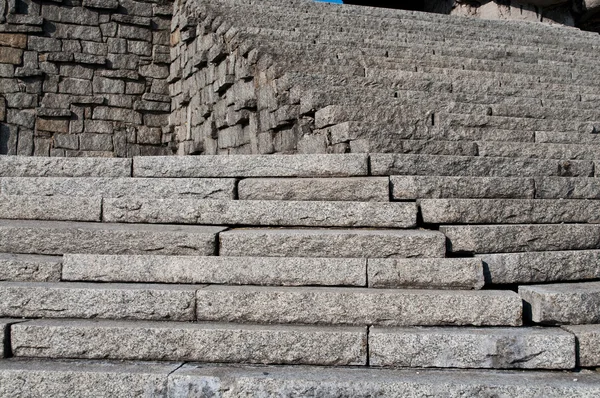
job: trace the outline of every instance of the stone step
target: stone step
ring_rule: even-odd
[[[535,142],[544,143],[556,143],[579,144],[583,144],[587,143],[596,144],[600,142],[600,136],[593,131],[587,132],[570,131],[566,132],[554,131],[539,131],[535,133]]]
[[[558,328],[468,328],[463,327],[425,328],[390,328],[372,327],[369,333],[369,362],[371,366],[458,368],[533,369],[572,369],[576,366],[575,337]]]
[[[477,152],[479,156],[490,157],[515,157],[530,158],[553,159],[592,160],[600,159],[600,147],[593,143],[581,144],[556,144],[550,143],[496,142],[483,142],[479,141],[477,144]]]
[[[0,220],[0,252],[11,253],[57,255],[68,253],[99,254],[156,254],[179,255],[215,255],[217,234],[226,229],[221,227],[194,226],[150,225],[132,224],[126,225],[118,224],[41,221]]]
[[[434,224],[537,224],[582,223],[600,223],[600,202],[587,200],[547,199],[422,199],[419,204],[424,222]]]
[[[199,199],[185,199],[123,198],[123,199],[103,199],[103,221],[108,222],[180,224],[234,225],[269,226],[349,227],[412,228],[416,226],[417,208],[415,203],[337,202],[299,201],[242,201]]]
[[[533,178],[506,177],[464,177],[442,176],[391,176],[390,181],[392,188],[392,196],[394,200],[439,199],[451,198],[498,199],[533,199],[537,191]],[[567,179],[558,176],[556,180]]]
[[[26,255],[5,253],[0,253],[0,281],[29,282],[57,282],[61,279],[62,257],[56,256]]]
[[[588,224],[525,224],[521,225],[475,225],[453,226],[441,226],[440,231],[448,238],[448,251],[453,252],[490,253],[502,253],[577,250],[600,249],[600,225]]]
[[[167,157],[134,157],[133,176],[138,177],[169,177],[173,178],[226,177],[340,177],[363,176],[368,175],[367,156],[363,154],[353,154],[337,155],[250,155]]]
[[[279,200],[300,201],[343,201],[366,202],[390,202],[389,177],[355,177],[353,178],[271,178],[267,179],[249,178],[241,180],[238,184],[238,196],[240,200],[270,200],[275,201]]]
[[[282,257],[317,257],[386,258],[390,257],[411,258],[444,257],[446,252],[446,244],[444,235],[438,232],[421,230],[385,230],[337,229],[236,229],[219,234],[221,256]]]
[[[102,199],[99,197],[37,196],[10,195],[0,194],[0,219],[17,219],[36,220],[59,221],[101,221],[102,205]]]
[[[577,340],[578,358],[578,366],[583,367],[600,367],[600,324],[595,324],[593,325],[583,325],[563,326],[563,329],[574,334]]]
[[[192,321],[196,319],[194,311],[197,286],[173,285],[104,284],[82,283],[66,283],[0,282],[0,317],[49,318],[127,319],[154,320]]]
[[[548,324],[587,324],[600,323],[600,282],[582,282],[575,284],[574,283],[541,285],[525,286],[519,286],[519,292],[530,312],[532,322]]]
[[[269,285],[300,286],[304,285],[347,286],[367,286],[366,270],[367,271],[366,259],[336,258],[292,258],[256,257],[147,256],[84,255],[78,254],[65,255],[62,276],[63,280],[72,281],[105,282],[170,283],[252,285]]]
[[[535,190],[536,198],[545,199],[600,199],[600,181],[597,177],[591,178],[576,178],[554,177],[540,177],[535,179]],[[596,167],[599,165],[596,162]]]
[[[209,286],[197,291],[197,316],[200,321],[248,323],[286,323],[340,325],[430,326],[457,325],[517,326],[522,324],[522,305],[520,297],[513,292],[507,291],[401,290],[389,289],[293,287]]]
[[[20,156],[0,156],[0,177],[115,177],[131,177],[132,163],[131,159],[103,158],[52,158]]]
[[[483,261],[486,277],[486,283],[499,284],[541,283],[567,281],[582,281],[596,279],[600,279],[600,250],[576,250],[574,251],[550,251],[522,253],[505,253],[476,255]]]
[[[15,357],[96,359],[190,361],[270,364],[319,365],[337,366],[342,365],[365,365],[367,361],[366,327],[330,327],[265,325],[265,326],[207,323],[77,320],[34,320],[11,326],[11,348]]]
[[[10,326],[15,323],[22,322],[22,320],[3,318],[5,319],[0,319],[0,340],[3,344],[0,344],[0,358],[9,357],[11,353],[10,346]],[[0,388],[0,392],[2,391]]]
[[[0,192],[5,195],[61,196],[78,197],[107,197],[114,198],[136,196],[158,198],[187,197],[210,199],[234,199],[235,185],[235,179],[167,179],[125,178],[77,178],[45,177],[18,177],[16,178],[0,178]]]

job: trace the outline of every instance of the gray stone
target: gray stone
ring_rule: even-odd
[[[102,205],[100,197],[78,198],[59,196],[52,197],[11,195],[2,194],[0,197],[0,218],[7,219],[42,220],[67,221],[101,221],[101,209]]]
[[[547,282],[574,281],[596,279],[600,279],[600,250],[578,250],[576,251],[546,251],[540,252],[485,254],[476,256],[483,261],[486,274],[486,282],[496,284],[543,283]]]
[[[71,78],[64,78],[59,84],[59,92],[64,93],[78,95],[92,95],[92,86],[90,81],[85,79]]]
[[[13,319],[0,319],[0,341],[4,342],[0,346],[0,359],[10,355],[10,347],[6,343],[10,340],[9,336],[10,332],[10,326],[15,323],[23,321]],[[0,392],[2,391],[0,386]]]
[[[125,109],[121,108],[109,107],[100,106],[95,108],[93,112],[93,119],[98,120],[107,120],[124,122],[138,125],[142,124],[142,120],[141,115],[137,112],[131,109]]]
[[[131,224],[127,225],[111,224],[38,221],[20,221],[0,220],[0,252],[36,254],[61,255],[67,253],[100,254],[154,254],[177,255],[215,255],[216,234],[225,228],[196,226],[160,226]]]
[[[27,48],[34,51],[53,52],[61,52],[61,41],[50,37],[43,37],[31,35],[27,39]]]
[[[203,323],[99,321],[36,320],[26,323],[24,327],[12,326],[12,349],[15,356],[58,358],[107,359],[162,360],[277,364],[344,365],[366,365],[366,328],[342,328],[298,326],[263,326]]]
[[[519,292],[529,309],[531,319],[536,323],[555,324],[587,324],[600,323],[600,282],[582,282],[575,284],[554,284],[534,286],[519,286]]]
[[[484,274],[481,259],[466,258],[430,259],[384,259],[370,258],[367,264],[369,287],[380,288],[427,289],[451,289],[458,290],[481,289],[484,285]]]
[[[56,318],[129,319],[187,321],[195,320],[194,308],[195,290],[199,287],[189,286],[142,285],[134,284],[102,284],[78,283],[0,282],[0,316],[9,317],[25,317],[34,318],[49,317]]]
[[[94,8],[109,9],[114,9],[118,8],[119,4],[119,0],[83,0],[83,6],[86,7]]]
[[[463,252],[488,253],[546,251],[571,250],[600,249],[600,225],[584,224],[540,224],[536,225],[498,225],[464,226],[441,226],[440,231],[448,237],[449,244],[448,249],[452,252]]]
[[[492,198],[496,199],[505,198],[521,198],[526,199],[533,198],[536,191],[534,187],[534,180],[530,178],[490,177],[463,177],[441,176],[390,176],[393,198],[397,200],[418,199],[469,198]]]
[[[417,257],[444,257],[446,252],[444,235],[437,232],[416,230],[369,230],[297,229],[236,229],[219,234],[220,244],[220,255],[227,256],[306,257],[355,257],[359,258],[396,257],[404,258]]]
[[[140,177],[291,177],[324,177],[347,176],[360,176],[367,175],[367,156],[360,154],[350,154],[346,155],[251,155],[220,156],[172,157],[134,157],[134,177]]]
[[[249,257],[133,256],[87,255],[65,255],[62,277],[64,280],[77,281],[170,283],[208,283],[212,284],[296,286],[308,285],[343,286],[366,286],[366,259],[288,258]]]
[[[573,336],[558,328],[487,328],[483,329],[469,328],[383,328],[373,327],[369,334],[369,343],[370,365],[375,366],[458,368],[537,369],[571,369],[575,367],[575,340]]]
[[[169,223],[186,224],[275,226],[314,226],[411,228],[416,226],[417,209],[415,203],[328,202],[284,201],[242,201],[195,199],[180,198],[176,199],[137,199],[129,198],[125,199],[105,199],[103,203],[103,220],[109,222]]]
[[[110,79],[96,76],[92,81],[94,93],[104,93],[123,94],[125,91],[125,81],[121,80]]]
[[[574,334],[577,340],[578,356],[578,366],[585,367],[600,367],[600,325],[595,325],[563,326],[564,329]]]
[[[105,159],[83,158],[52,158],[12,156],[2,156],[0,159],[0,177],[129,177],[131,174],[131,159]]]
[[[164,179],[130,178],[98,178],[26,177],[0,178],[0,192],[7,195],[59,196],[82,197],[98,196],[112,198],[128,197],[133,196],[140,198],[147,197],[156,198],[191,197],[201,199],[234,199],[235,179]]]
[[[42,282],[56,282],[61,279],[62,261],[62,257],[48,256],[27,255],[13,254],[8,254],[0,253],[0,281]]]
[[[553,177],[541,177],[535,179],[536,194],[536,198],[543,199],[600,199],[600,181],[597,177],[591,178],[575,178]]]
[[[104,134],[92,134],[84,133],[79,135],[79,149],[83,151],[100,151],[111,152],[113,148],[112,136]]]
[[[444,325],[479,325],[492,326],[496,325],[517,326],[522,324],[522,303],[519,295],[509,291],[490,291],[410,290],[381,289],[298,287],[209,286],[197,292],[197,320],[209,321],[255,323],[291,323],[345,325],[431,326]]]

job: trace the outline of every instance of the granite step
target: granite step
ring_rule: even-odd
[[[8,357],[11,355],[10,340],[10,326],[16,323],[21,322],[23,320],[4,318],[0,318],[0,342],[3,342],[0,345],[0,358]]]
[[[535,178],[535,192],[536,198],[543,199],[600,199],[600,182],[597,177],[589,178],[541,177]],[[595,162],[596,167],[598,167],[598,162]]]
[[[180,255],[214,255],[216,251],[216,242],[218,233],[226,229],[222,227],[157,225],[92,223],[43,221],[0,220],[0,252],[28,254],[61,255],[67,253],[100,254],[157,254]]]
[[[519,293],[523,299],[533,322],[547,324],[589,324],[600,323],[600,282],[581,282],[576,284],[571,283],[525,286],[519,286]]]
[[[21,254],[0,253],[0,281],[25,282],[57,282],[61,279],[62,265],[63,259],[59,256],[25,255]]]
[[[439,368],[510,369],[573,369],[576,365],[575,340],[573,336],[559,328],[472,328],[468,327],[418,328],[403,327],[393,328],[371,327],[369,334],[369,362],[371,366],[388,367],[408,367],[412,368],[431,367]]]
[[[102,205],[102,199],[98,197],[44,196],[20,195],[10,195],[0,194],[0,219],[14,219],[35,220],[58,221],[73,221],[96,222],[101,221]]]
[[[0,156],[0,177],[111,177],[115,178],[122,177],[130,177],[132,168],[132,159],[104,158],[54,158],[19,156]]]
[[[594,143],[577,144],[553,143],[529,143],[517,142],[513,143],[509,142],[489,142],[477,141],[477,152],[479,156],[490,157],[514,157],[529,158],[552,159],[592,160],[600,159],[600,146]]]
[[[278,325],[264,326],[208,323],[160,322],[81,320],[34,320],[11,326],[11,345],[13,356],[56,359],[94,359],[162,361],[200,361],[205,362],[344,366],[351,365],[365,365],[367,361],[367,327],[282,326]]]
[[[435,231],[415,230],[337,229],[267,229],[250,228],[246,229],[234,229],[219,234],[220,248],[219,254],[223,256],[252,257],[306,257],[387,258],[391,257],[404,258],[440,258],[445,256],[446,250],[446,241],[443,234]]]
[[[533,178],[506,177],[468,177],[440,176],[425,176],[390,176],[390,182],[392,189],[392,199],[397,200],[438,199],[448,199],[452,198],[465,199],[533,199],[537,192]],[[555,177],[558,184],[565,177]]]
[[[600,324],[593,324],[591,325],[583,325],[563,326],[563,329],[575,335],[577,343],[578,355],[578,366],[583,367],[600,367]]]

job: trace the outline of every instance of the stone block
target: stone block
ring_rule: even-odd
[[[86,7],[94,8],[107,9],[114,9],[118,8],[119,4],[119,0],[83,0],[83,6]]]
[[[597,178],[576,178],[554,177],[541,177],[535,179],[536,193],[536,198],[543,199],[600,199],[600,180]]]
[[[50,119],[36,118],[36,130],[40,131],[46,131],[56,133],[69,133],[69,120],[59,119]]]
[[[27,48],[27,43],[28,39],[27,35],[22,34],[10,33],[0,33],[0,47],[11,47],[16,48],[23,49]],[[1,51],[7,50],[6,48]]]
[[[23,50],[18,48],[6,47],[2,47],[2,51],[0,53],[0,63],[19,65],[22,63],[23,54]]]
[[[78,95],[91,95],[93,94],[91,82],[85,79],[71,78],[64,78],[59,84],[59,92],[62,93]]]
[[[94,77],[93,82],[92,82],[94,94],[102,93],[123,94],[125,91],[125,81],[121,80],[110,79],[101,77]]]
[[[54,143],[54,147],[75,150],[79,150],[79,136],[74,134],[55,134],[53,137]],[[46,178],[48,177],[43,177]]]
[[[4,342],[0,347],[0,358],[4,358],[6,356],[10,356],[10,346],[7,346],[6,342],[10,341],[9,337],[10,331],[10,326],[13,324],[21,321],[14,319],[0,319],[0,341]],[[0,386],[0,392],[2,391]]]
[[[77,198],[60,196],[53,197],[12,195],[0,194],[0,219],[48,220],[63,221],[100,221],[101,213],[101,203],[102,199],[99,197]]]
[[[113,150],[113,144],[111,135],[103,134],[91,134],[85,133],[79,135],[79,146],[80,150],[91,151],[105,151],[109,152]]]
[[[128,109],[109,107],[100,106],[95,108],[93,112],[93,119],[98,120],[104,120],[117,121],[129,123],[136,125],[142,124],[142,118],[140,114],[134,110]]]
[[[57,282],[61,279],[62,261],[62,257],[13,254],[0,254],[0,281],[29,282]]]
[[[148,28],[143,27],[128,25],[119,25],[118,30],[118,37],[126,39],[140,40],[150,42],[152,41],[152,31]]]
[[[562,326],[563,328],[574,335],[577,341],[578,355],[578,366],[583,367],[600,367],[600,325],[595,325]]]
[[[526,199],[533,199],[535,191],[533,178],[501,177],[463,177],[441,176],[390,176],[393,199],[400,200],[456,198],[466,198],[515,199],[519,198]]]
[[[0,177],[129,177],[131,174],[131,159],[100,159],[86,158],[74,159],[40,158],[20,157],[0,157]]]

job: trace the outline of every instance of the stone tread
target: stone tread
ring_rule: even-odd
[[[116,177],[131,177],[132,159],[82,158],[54,158],[19,156],[0,156],[0,177]]]
[[[0,281],[25,282],[57,282],[61,279],[62,265],[62,257],[58,256],[28,255],[5,253],[0,253]]]
[[[78,221],[89,222],[100,221],[102,210],[102,199],[98,197],[42,196],[24,195],[10,195],[0,194],[0,219],[17,219],[36,220],[59,221]]]
[[[577,340],[578,354],[578,366],[585,367],[596,367],[600,366],[600,324],[592,324],[590,325],[581,325],[563,326],[563,329],[575,335]]]

